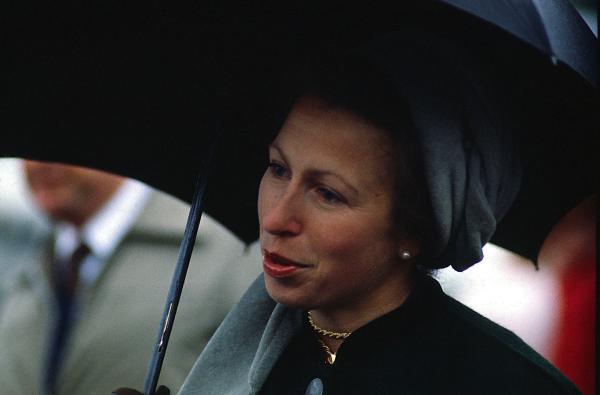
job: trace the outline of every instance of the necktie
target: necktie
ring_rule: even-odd
[[[81,243],[75,250],[72,254],[66,266],[66,276],[65,280],[66,280],[64,292],[71,298],[74,296],[79,282],[79,270],[82,262],[85,257],[90,253],[90,249],[85,244]]]
[[[64,346],[70,330],[73,316],[73,302],[77,286],[79,282],[79,269],[83,260],[90,252],[89,248],[84,244],[80,244],[75,250],[68,261],[64,263],[57,262],[53,265],[56,305],[58,306],[55,325],[52,329],[51,343],[49,346],[49,357],[46,372],[46,389],[49,394],[54,393],[55,380],[60,368],[61,363],[64,355]]]

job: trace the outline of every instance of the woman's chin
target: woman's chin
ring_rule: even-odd
[[[300,288],[279,279],[273,278],[265,274],[265,284],[267,292],[272,299],[278,303],[293,308],[306,309],[309,304],[307,299],[307,295],[304,294]]]

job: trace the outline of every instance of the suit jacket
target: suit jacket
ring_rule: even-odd
[[[57,394],[106,394],[119,387],[143,388],[144,379],[155,342],[188,213],[188,206],[164,194],[154,193],[134,226],[105,265],[97,280],[88,288],[81,289],[77,309],[78,315],[67,341],[65,358],[57,380]],[[175,391],[179,388],[194,361],[216,328],[259,270],[258,264],[244,258],[244,244],[225,228],[207,216],[203,216],[196,244],[159,381]],[[0,394],[31,394],[43,392],[41,383],[50,327],[57,308],[50,288],[46,265],[42,264],[44,252],[40,251],[39,261],[32,262],[10,280],[0,310]]]
[[[261,277],[256,281],[223,323],[200,356],[179,394],[225,395],[268,394],[304,395],[309,383],[317,377],[323,381],[325,394],[412,394],[416,395],[433,394],[516,394],[524,395],[579,394],[578,390],[557,370],[512,333],[488,320],[443,293],[435,279],[424,277],[403,304],[397,309],[371,322],[354,332],[340,347],[335,365],[327,366],[303,312],[277,304],[268,297]]]

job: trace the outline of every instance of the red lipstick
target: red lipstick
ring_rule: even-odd
[[[301,264],[293,261],[274,253],[270,253],[265,251],[264,255],[263,264],[263,268],[266,274],[272,277],[278,278],[282,278],[289,277],[293,275],[300,269],[305,266]]]

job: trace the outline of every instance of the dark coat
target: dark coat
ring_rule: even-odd
[[[497,325],[444,294],[436,281],[430,278],[422,278],[416,289],[402,306],[357,330],[340,347],[335,365],[325,365],[322,351],[311,328],[306,323],[286,349],[270,374],[260,394],[304,394],[309,382],[318,376],[324,384],[324,394],[552,394],[574,394],[579,392],[559,372],[512,333]]]
[[[320,378],[324,385],[324,394],[537,394],[579,394],[578,390],[560,372],[511,332],[497,325],[444,294],[436,280],[429,278],[420,278],[415,289],[402,306],[355,331],[340,347],[335,365],[329,367],[324,364],[324,356],[302,312],[285,308],[269,301],[261,277],[230,316],[200,359],[183,388],[182,393],[217,393],[216,389],[225,393],[248,394],[305,394],[308,385],[315,378]],[[254,339],[256,332],[253,327],[264,319],[261,339]],[[263,307],[274,310],[271,316],[261,313]],[[251,349],[255,349],[255,355],[246,355]],[[290,328],[295,328],[294,333],[289,335]]]

